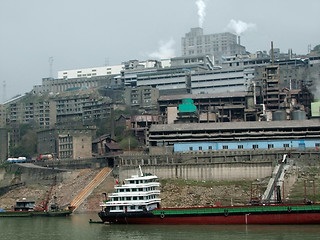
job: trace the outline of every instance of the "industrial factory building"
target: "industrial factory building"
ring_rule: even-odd
[[[306,120],[302,121],[294,120],[287,121],[241,122],[201,123],[178,124],[156,125],[152,125],[149,132],[148,141],[151,153],[156,147],[169,147],[173,150],[174,147],[176,151],[195,151],[227,149],[231,148],[242,149],[249,149],[267,148],[269,144],[269,148],[274,148],[282,144],[282,147],[303,147],[303,145],[300,146],[299,143],[305,143],[304,147],[320,147],[320,120]],[[274,143],[268,143],[271,138]]]

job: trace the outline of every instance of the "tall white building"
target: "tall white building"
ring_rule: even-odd
[[[125,66],[122,64],[120,65],[109,66],[97,67],[87,68],[68,70],[58,71],[58,79],[64,79],[83,78],[87,78],[99,76],[103,76],[110,75],[119,74],[123,68]]]
[[[189,56],[203,54],[213,55],[215,60],[215,64],[220,64],[222,59],[225,57],[239,55],[246,53],[245,47],[237,43],[237,35],[227,32],[223,33],[211,34],[203,35],[203,29],[199,27],[196,28],[191,28],[190,32],[185,34],[185,37],[182,37],[181,46],[182,56]]]

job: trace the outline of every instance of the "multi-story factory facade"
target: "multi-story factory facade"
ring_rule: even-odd
[[[191,28],[191,31],[182,38],[181,43],[181,50],[182,56],[189,56],[203,54],[213,55],[216,63],[218,64],[222,62],[223,57],[234,56],[238,54],[242,55],[246,53],[245,47],[237,43],[237,36],[229,32],[213,34],[208,34],[204,35],[202,28],[196,27],[198,28]]]
[[[177,124],[152,125],[149,131],[148,142],[152,153],[152,147],[161,147],[166,146],[174,148],[176,146],[181,149],[186,149],[183,151],[219,150],[217,144],[225,145],[227,147],[221,148],[226,150],[236,145],[243,146],[238,148],[243,150],[245,145],[249,148],[254,150],[262,147],[271,137],[274,142],[269,148],[275,148],[275,143],[282,144],[283,148],[299,147],[297,141],[306,144],[305,140],[311,141],[312,147],[315,149],[320,147],[320,120],[303,120],[305,121],[289,120],[291,121],[245,122],[217,123],[199,123]]]
[[[37,150],[38,154],[51,154],[55,157],[59,159],[69,159],[92,158],[92,140],[95,135],[96,129],[91,127],[78,127],[74,126],[74,127],[63,128],[61,127],[44,130],[37,132]]]
[[[258,119],[258,115],[259,109],[256,109],[254,103],[253,94],[246,92],[225,92],[227,93],[213,94],[191,94],[168,96],[160,96],[158,101],[159,109],[159,115],[164,119],[164,123],[173,123],[176,118],[178,114],[177,107],[181,104],[183,99],[192,99],[194,104],[197,109],[198,118],[198,122],[222,122],[245,121],[255,121]]]
[[[136,69],[124,70],[120,76],[116,77],[123,82],[126,87],[135,87],[148,86],[158,88],[160,92],[160,95],[169,95],[189,93],[199,94],[200,93],[215,93],[239,91],[247,91],[254,76],[254,68],[228,67],[224,68],[219,67],[215,68],[206,55],[198,55],[194,56],[182,57],[171,59],[171,63],[172,67],[163,68],[141,69],[140,68]]]

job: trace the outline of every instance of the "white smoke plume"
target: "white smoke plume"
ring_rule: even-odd
[[[204,0],[197,0],[196,3],[196,4],[198,8],[198,17],[199,27],[201,27],[202,28],[204,20],[204,19],[206,15],[205,8],[206,10],[206,4]]]
[[[251,30],[256,28],[256,24],[250,23],[246,23],[240,20],[237,21],[233,19],[232,18],[227,26],[227,28],[233,31],[238,35],[240,35],[246,31]]]
[[[148,54],[150,58],[161,59],[166,59],[171,58],[175,56],[175,52],[174,48],[175,42],[172,38],[170,40],[166,41],[159,41],[159,49],[156,51],[149,54]]]

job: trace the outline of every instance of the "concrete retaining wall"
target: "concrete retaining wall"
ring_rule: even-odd
[[[156,175],[160,178],[176,178],[200,181],[210,181],[233,180],[239,180],[243,179],[252,180],[266,177],[271,176],[272,170],[272,162],[261,162],[257,163],[223,163],[201,164],[196,164],[154,165],[146,165],[142,166],[143,173],[151,173]],[[118,172],[120,181],[122,181],[126,178],[139,174],[139,170],[138,167],[130,166],[120,166]]]

